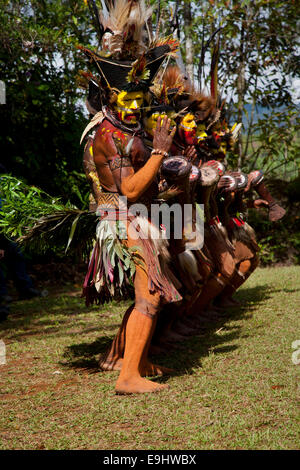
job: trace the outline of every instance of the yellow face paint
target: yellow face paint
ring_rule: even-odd
[[[174,113],[172,112],[174,111],[164,112],[160,113],[159,112],[155,112],[148,117],[147,116],[144,120],[144,126],[147,133],[153,136],[154,132],[155,128],[156,129],[158,117],[161,116],[162,118],[161,124],[162,126],[163,120],[169,118],[171,121],[171,128],[175,126],[176,124],[174,118],[172,117]]]
[[[203,140],[207,137],[206,129],[206,125],[204,124],[200,124],[197,126],[196,135],[198,142],[201,142]]]
[[[131,125],[137,124],[141,114],[140,111],[141,106],[143,105],[144,95],[142,91],[135,91],[129,92],[125,91],[121,91],[117,96],[115,107],[118,114],[118,118],[122,121],[127,124],[133,124]]]
[[[226,142],[222,142],[220,146],[219,151],[225,155],[226,155],[227,149],[227,144]]]
[[[187,113],[182,119],[179,125],[179,127],[185,131],[189,131],[190,132],[196,129],[197,127],[195,120],[194,115],[190,113]]]
[[[178,127],[179,127],[178,131],[181,141],[186,145],[193,145],[197,142],[196,137],[196,132],[197,126],[196,124],[194,115],[192,113],[188,113],[182,118]]]
[[[224,158],[226,156],[227,150],[227,143],[223,141],[222,141],[218,149],[213,149],[213,153],[220,156],[218,158]],[[219,154],[223,154],[225,156],[223,157]]]

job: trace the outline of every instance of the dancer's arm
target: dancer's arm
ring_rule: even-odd
[[[134,202],[147,190],[155,178],[162,162],[165,152],[169,152],[176,129],[174,128],[169,132],[171,122],[169,118],[163,120],[159,117],[157,122],[157,126],[154,132],[153,146],[155,150],[160,151],[162,154],[154,152],[142,168],[135,172],[129,155],[124,154],[116,147],[130,145],[130,138],[127,137],[124,141],[119,144],[114,140],[111,132],[103,132],[96,137],[94,144],[94,158],[98,173],[104,176],[105,166],[110,168],[110,173],[113,177],[115,183],[120,192],[127,197],[129,201]]]
[[[164,152],[168,153],[171,147],[173,138],[177,128],[175,126],[169,134],[169,131],[171,122],[170,119],[162,119],[159,117],[157,121],[157,126],[154,132],[153,145],[154,150],[152,155],[143,167],[135,173],[132,168],[131,173],[122,178],[121,185],[121,190],[124,195],[127,196],[128,200],[132,202],[136,201],[148,188],[155,178],[162,162],[164,157]],[[155,150],[162,152],[160,153],[155,153]]]

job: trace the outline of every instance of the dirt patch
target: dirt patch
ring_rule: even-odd
[[[50,391],[48,390],[57,391],[61,389],[61,388],[66,386],[69,387],[77,384],[81,382],[76,376],[72,379],[68,380],[62,380],[55,384],[48,382],[41,382],[30,387],[25,391],[21,392],[18,394],[9,394],[11,393],[4,394],[0,394],[1,399],[8,400],[20,399],[20,398],[38,394],[39,392]]]

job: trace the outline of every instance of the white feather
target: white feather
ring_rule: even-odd
[[[198,271],[197,261],[196,260],[193,254],[190,250],[185,250],[185,251],[179,254],[178,258],[180,265],[184,272],[188,273],[192,278],[195,282],[202,280],[202,279]]]
[[[80,140],[80,144],[81,144],[84,138],[89,131],[94,127],[99,124],[104,120],[104,116],[102,112],[100,111],[94,116],[88,124],[83,132]]]

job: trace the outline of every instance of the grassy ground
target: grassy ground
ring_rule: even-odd
[[[299,321],[300,291],[300,266],[284,268],[258,269],[239,292],[237,297],[244,302],[244,308],[228,311],[223,320],[207,325],[199,335],[183,343],[166,357],[158,357],[156,361],[177,369],[177,375],[156,380],[167,381],[171,390],[159,394],[130,396],[115,396],[114,387],[118,372],[98,372],[97,359],[113,338],[121,319],[126,304],[116,304],[99,311],[99,307],[85,308],[77,287],[64,288],[41,299],[14,303],[12,316],[0,326],[0,337],[5,341],[7,349],[7,365],[0,365],[1,402],[0,425],[0,449],[294,449],[299,448],[299,428],[297,402],[300,391],[299,367],[292,362],[292,341],[300,340]]]

